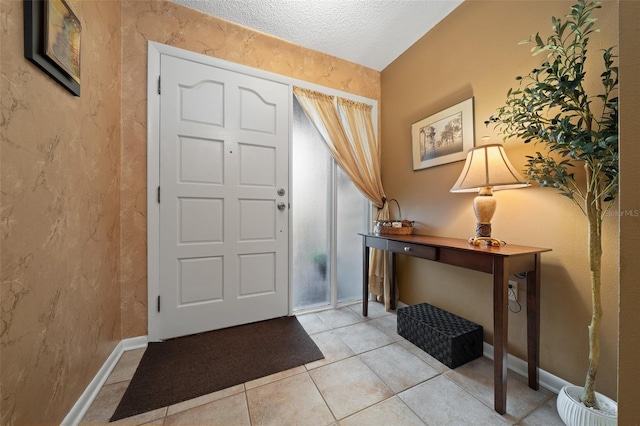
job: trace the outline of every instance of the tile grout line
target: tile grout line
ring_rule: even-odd
[[[496,413],[494,407],[489,405],[484,401],[474,394],[456,382],[448,377],[446,374],[442,374],[442,377],[446,379],[448,381],[480,403],[485,407],[489,408],[492,412]],[[508,414],[506,411],[505,414],[500,416],[504,419],[504,416]],[[449,371],[454,371],[453,369]],[[514,416],[508,415],[512,417]]]
[[[417,386],[427,382],[443,374],[434,369],[437,373],[436,375],[429,378],[419,383],[417,383],[399,392],[395,392],[385,380],[381,377],[363,360],[360,360],[389,388],[393,392],[393,396],[392,396],[376,403],[357,412],[359,412],[374,406],[382,402],[390,399],[396,397],[412,412],[419,418],[421,422],[427,425],[426,421],[416,412],[400,397],[400,393],[404,392]],[[428,366],[432,368],[429,364],[421,360],[420,360]]]
[[[316,368],[317,369],[356,357],[376,377],[381,381],[392,394],[390,397],[383,399],[354,412],[340,419],[338,419],[326,400],[324,396],[313,379],[311,375],[310,376],[318,391],[337,422],[353,416],[377,405],[396,397],[426,426],[426,422],[412,409],[406,404],[384,379],[377,374],[361,357],[361,355],[389,346],[396,344],[400,345],[400,342],[396,341],[374,348],[365,351],[357,354],[337,333],[331,333],[336,337],[351,350],[355,353],[348,357],[338,360],[332,362]],[[359,324],[372,322],[372,320],[394,315],[389,313],[376,318],[365,317],[362,321],[347,325],[329,329],[325,332],[332,332],[337,329],[344,328]],[[393,340],[393,337],[388,335],[384,330],[374,324],[370,324],[375,328]],[[437,375],[419,383],[423,383],[441,374],[439,371]],[[430,365],[422,360],[419,361],[432,368]]]
[[[246,387],[246,384],[243,384],[244,390],[243,394],[244,394],[246,406],[247,406],[247,413],[249,420],[249,424],[250,426],[253,425],[253,422],[251,414],[251,410],[250,405],[248,399],[248,391]]]
[[[374,348],[361,353],[357,353],[339,336],[340,335],[332,332],[335,330],[348,327],[355,325],[369,322],[371,318],[363,317],[361,321],[355,323],[337,327],[334,328],[324,322],[330,329],[325,332],[330,332],[347,347],[354,353],[351,356],[331,362],[313,369],[313,370],[317,370],[323,367],[331,365],[354,358],[357,358],[361,362],[390,390],[393,395],[392,396],[365,407],[340,419],[339,420],[331,408],[325,397],[320,390],[312,375],[310,373],[309,375],[315,387],[331,413],[335,421],[338,422],[372,407],[397,395],[382,378],[381,378],[359,357],[362,353],[366,353],[379,348]],[[374,325],[373,325],[376,329],[380,330]],[[318,318],[322,319],[318,314]],[[387,346],[386,344],[381,347]]]
[[[312,375],[308,372],[307,373],[308,375],[318,393],[321,397],[327,408],[331,414],[333,418],[335,423],[339,422],[336,415],[332,409],[331,408],[325,397],[320,390]]]
[[[394,341],[392,343],[383,345],[375,348],[370,349],[361,353],[356,353],[354,356],[358,357],[363,364],[379,379],[383,382],[388,389],[393,393],[393,396],[378,402],[349,415],[348,417],[367,409],[393,397],[396,396],[423,422],[425,421],[409,406],[406,403],[398,394],[401,393],[429,381],[434,378],[441,376],[445,378],[457,387],[489,409],[493,410],[493,407],[488,406],[484,401],[478,398],[478,397],[449,378],[441,372],[437,371],[436,375],[412,386],[398,393],[395,392],[384,379],[377,374],[360,356],[361,355],[398,343],[401,347],[400,342]],[[342,326],[338,328],[344,328],[362,323],[372,322],[372,318],[366,318],[365,320],[358,323]],[[384,330],[372,323],[372,326],[392,339],[394,337],[389,336]],[[520,418],[516,418],[510,415],[512,418],[516,419],[516,424],[520,422],[531,413],[528,413]],[[339,335],[336,335],[340,340],[353,350]],[[433,367],[423,360],[417,357],[422,362],[433,369]],[[533,412],[541,406],[536,406],[531,412]],[[334,331],[336,328],[333,328],[328,331]],[[384,315],[380,317],[381,319]],[[345,359],[352,358],[350,357]]]

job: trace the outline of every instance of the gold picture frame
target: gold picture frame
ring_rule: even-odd
[[[413,170],[419,170],[453,162],[464,160],[469,149],[474,147],[474,98],[472,97],[412,124],[411,129]]]
[[[45,52],[48,58],[58,65],[72,78],[80,84],[80,58],[81,24],[76,16],[64,0],[46,0],[47,5],[45,16],[46,33],[45,42]]]

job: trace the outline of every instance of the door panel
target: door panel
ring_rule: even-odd
[[[275,271],[273,267],[275,264],[274,253],[263,253],[261,254],[248,254],[239,256],[240,262],[240,297],[244,297],[272,293],[276,292],[276,278]]]
[[[161,203],[160,208],[160,334],[163,339],[288,315],[288,209],[278,210],[278,203],[288,204],[289,89],[286,85],[166,55],[161,55],[160,164]],[[277,195],[280,188],[284,189],[284,195]]]
[[[276,150],[272,147],[259,146],[239,143],[240,169],[240,184],[252,186],[275,186],[276,174]]]
[[[181,259],[179,263],[180,276],[179,285],[180,296],[179,305],[182,306],[192,303],[207,301],[217,301],[222,299],[223,281],[223,257],[209,257],[205,258]],[[200,279],[207,276],[206,280]]]
[[[222,242],[222,221],[223,203],[221,199],[179,198],[179,243],[186,244],[184,243],[206,242],[211,243],[218,242]]]
[[[263,132],[269,134],[274,134],[276,130],[276,124],[275,119],[277,110],[275,105],[264,100],[256,91],[244,88],[240,88],[241,112],[241,128],[245,130],[250,130]]]
[[[186,137],[180,137],[180,157],[179,170],[181,182],[190,183],[205,183],[222,185],[224,182],[224,141]]]
[[[218,82],[204,81],[191,86],[185,85],[179,85],[179,93],[181,104],[179,109],[182,122],[194,122],[224,126],[224,84]],[[201,99],[207,99],[207,108],[199,108]]]
[[[244,199],[239,201],[240,209],[240,226],[239,241],[256,241],[260,240],[273,241],[276,237],[276,229],[274,225],[276,224],[276,205],[270,200],[254,200]]]

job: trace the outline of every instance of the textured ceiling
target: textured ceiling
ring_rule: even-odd
[[[460,4],[463,0],[170,0],[176,3],[269,34],[305,47],[325,53],[381,71]]]

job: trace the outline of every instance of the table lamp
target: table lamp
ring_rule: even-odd
[[[469,149],[462,172],[450,192],[472,192],[479,191],[474,200],[474,211],[477,219],[476,236],[469,238],[469,243],[479,245],[484,242],[492,246],[500,246],[503,242],[491,237],[491,219],[495,211],[497,203],[492,194],[494,190],[522,188],[529,185],[510,163],[501,144],[488,144]]]

